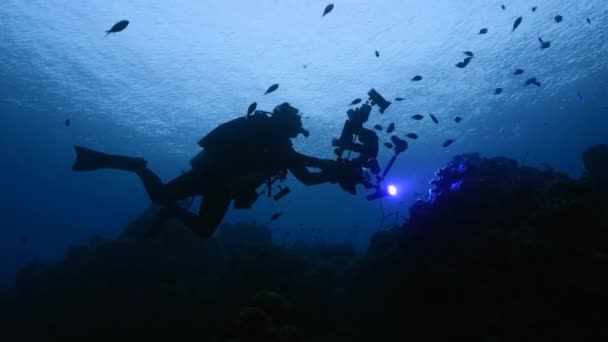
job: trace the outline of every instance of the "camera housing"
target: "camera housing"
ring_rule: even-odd
[[[383,98],[376,90],[372,88],[368,93],[368,95],[372,105],[378,105],[380,113],[383,114],[386,109],[390,106],[391,102]]]

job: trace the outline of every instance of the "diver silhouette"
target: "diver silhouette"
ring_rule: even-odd
[[[308,156],[295,151],[290,140],[301,134],[308,136],[308,131],[303,129],[299,110],[285,102],[275,107],[272,113],[261,111],[229,121],[218,126],[197,143],[204,149],[191,160],[191,169],[165,184],[161,180],[158,176],[147,167],[147,161],[142,158],[108,154],[96,151],[80,146],[74,146],[77,154],[72,171],[91,171],[101,169],[114,169],[134,172],[141,180],[152,202],[168,210],[171,216],[175,216],[201,238],[210,238],[223,219],[233,200],[235,209],[250,208],[258,197],[257,188],[265,184],[269,186],[272,178],[278,176],[284,178],[289,170],[304,185],[313,185],[327,182],[336,183],[341,181],[341,175],[348,175],[355,183],[359,177],[352,178],[352,174],[361,174],[361,170],[357,165],[347,169],[336,161]],[[198,215],[179,205],[179,201],[197,195],[203,196]],[[319,168],[322,172],[310,172],[307,167]]]

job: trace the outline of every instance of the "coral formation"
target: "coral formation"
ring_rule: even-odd
[[[459,155],[434,175],[428,201],[419,201],[410,208],[410,217],[403,225],[373,234],[368,250],[360,256],[348,245],[309,245],[299,241],[289,248],[273,244],[269,228],[251,223],[225,225],[215,239],[201,242],[173,220],[165,220],[155,237],[143,238],[160,210],[153,207],[127,227],[119,239],[92,238],[89,245],[72,248],[63,262],[54,265],[30,264],[19,272],[15,286],[0,298],[0,330],[24,340],[36,339],[158,337],[227,341],[442,341],[450,340],[499,341],[607,340],[608,328],[603,320],[608,306],[608,216],[605,181],[607,155],[605,145],[588,149],[582,158],[588,171],[578,180],[552,170],[538,170],[505,158],[484,158],[476,154]]]

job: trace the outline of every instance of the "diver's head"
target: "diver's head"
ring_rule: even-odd
[[[285,102],[275,107],[272,114],[272,118],[277,124],[281,132],[290,138],[295,138],[299,133],[303,133],[304,136],[308,136],[308,130],[303,129],[302,125],[301,116],[298,109]]]

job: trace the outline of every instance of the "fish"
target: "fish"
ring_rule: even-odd
[[[519,16],[521,17],[518,17],[515,21],[513,25],[512,32],[514,32],[521,23],[523,19],[523,17]]]
[[[561,15],[556,15],[554,18],[555,22],[558,23],[562,22],[563,18]]]
[[[66,119],[65,122],[65,126],[68,127],[70,126],[71,122],[71,120],[70,119]]]
[[[359,98],[357,98],[351,102],[350,105],[355,105],[361,102],[362,100]]]
[[[514,75],[520,75],[524,73],[524,70],[520,69],[516,69],[514,72]]]
[[[395,151],[396,153],[400,153],[404,151],[408,148],[408,144],[407,141],[404,140],[395,135],[393,135],[392,137],[391,135],[391,140],[395,147]]]
[[[375,56],[378,57],[380,56],[379,52],[376,50],[375,52]]]
[[[485,34],[489,31],[488,30],[487,28],[482,28],[479,32],[480,35]]]
[[[335,4],[331,3],[329,4],[325,7],[323,14],[322,13],[322,17],[323,17],[328,14],[333,10],[334,6],[334,5]]]
[[[538,39],[541,44],[541,50],[544,49],[549,48],[551,46],[551,42],[547,41],[543,41],[540,37]]]
[[[411,80],[414,81],[418,81],[422,80],[423,77],[419,75],[414,76]]]
[[[437,118],[432,114],[429,113],[429,115],[434,123],[437,124],[439,123]]]
[[[265,95],[273,92],[278,89],[279,85],[280,84],[274,84],[272,85],[268,88],[264,94]]]
[[[461,68],[463,68],[467,66],[473,57],[468,57],[463,60],[463,61],[456,64],[456,67]]]
[[[503,89],[501,88],[496,88],[495,93],[493,94],[497,95],[502,93]]]
[[[502,10],[506,10],[506,6],[503,4],[501,4],[501,6]]]
[[[247,115],[249,115],[253,113],[257,107],[257,102],[254,102],[250,104],[248,108]]]
[[[455,122],[458,123],[462,121],[462,118],[458,116],[457,115],[454,119]]]
[[[28,244],[29,240],[27,236],[21,236],[20,241],[21,245],[26,246]]]
[[[395,125],[394,123],[390,123],[386,131],[388,133],[392,133],[395,129]]]
[[[106,37],[111,33],[115,33],[120,32],[126,28],[129,24],[129,21],[127,20],[121,20],[113,25],[110,29],[110,30],[105,31],[106,33]]]
[[[577,98],[580,102],[581,100],[582,102],[583,98],[580,92],[577,92]]]
[[[537,6],[533,6],[531,9],[532,12],[535,12],[537,10]]]
[[[525,82],[525,86],[527,86],[531,84],[533,84],[539,87],[541,86],[540,82],[535,78],[531,78],[529,79]]]
[[[378,124],[377,123],[374,127],[374,129],[381,131],[383,130],[382,126]]]
[[[405,98],[398,97],[394,99],[396,100],[394,101],[403,101],[404,99]]]
[[[465,51],[464,54],[470,57],[473,57],[474,56],[473,52],[469,51]]]
[[[454,141],[453,139],[449,139],[445,141],[442,145],[443,147],[447,147],[451,145]]]
[[[591,22],[592,21],[588,18],[586,18],[587,23],[590,24]]]
[[[388,148],[393,148],[393,144],[392,144],[389,142],[385,142],[384,145],[385,146]]]
[[[283,213],[281,212],[276,212],[278,213],[273,213],[270,218],[270,221],[274,221],[280,217],[281,217]]]
[[[414,133],[410,133],[406,134],[406,137],[413,139],[417,139],[418,137],[418,135]]]
[[[423,119],[423,115],[418,114],[416,114],[410,117],[413,119],[416,120],[421,120]]]

